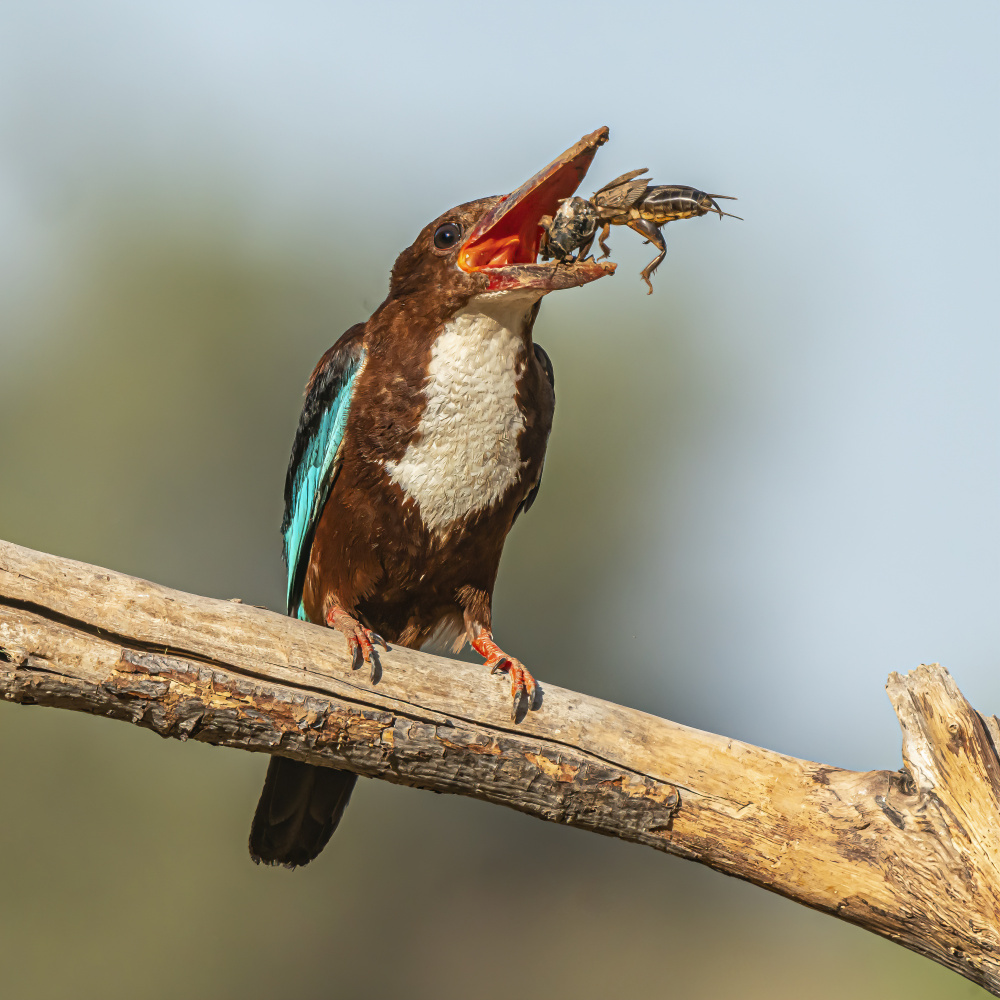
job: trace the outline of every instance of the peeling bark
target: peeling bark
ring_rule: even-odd
[[[479,667],[396,647],[383,657],[383,677],[375,687],[351,670],[344,640],[332,631],[253,607],[173,591],[135,578],[0,542],[0,692],[7,701],[67,708],[128,721],[169,737],[283,755],[408,785],[475,797],[689,858],[869,929],[939,962],[1000,996],[1000,723],[973,710],[946,671],[935,665],[889,677],[888,692],[903,729],[903,771],[853,772],[793,758],[544,684],[541,706],[518,725],[510,723],[507,689]]]

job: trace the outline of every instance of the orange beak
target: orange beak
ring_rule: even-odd
[[[543,230],[538,221],[544,216],[555,216],[561,201],[574,193],[584,177],[597,150],[609,137],[609,128],[603,127],[586,136],[488,211],[470,233],[458,256],[458,266],[468,272],[482,272],[488,277],[488,290],[495,291],[529,288],[547,291],[584,284],[614,272],[616,265],[610,262],[567,263],[563,262],[536,263]]]

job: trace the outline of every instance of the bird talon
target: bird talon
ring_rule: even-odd
[[[386,652],[391,648],[382,636],[363,625],[335,602],[326,614],[326,622],[328,626],[342,632],[347,639],[351,662],[352,670],[359,670],[364,662],[371,663],[371,682],[375,684],[381,672],[380,662],[374,648],[376,644],[382,646]]]
[[[512,698],[516,701],[524,700],[526,712],[533,710],[537,685],[531,674],[518,661],[512,661],[510,668],[512,683]]]
[[[503,652],[493,640],[489,631],[483,630],[471,642],[474,649],[485,658],[485,666],[489,667],[491,674],[501,672],[510,674],[512,704],[511,715],[512,721],[516,723],[523,702],[527,712],[533,709],[537,682],[518,660]]]
[[[523,689],[519,689],[514,694],[512,699],[511,716],[511,722],[516,724],[518,717],[519,711],[521,704]]]
[[[534,683],[526,683],[525,688],[525,695],[527,706],[527,710],[530,711],[534,709],[535,695],[536,687]]]

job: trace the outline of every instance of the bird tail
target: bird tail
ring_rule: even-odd
[[[264,785],[251,827],[249,849],[253,862],[292,867],[303,865],[314,859],[327,843],[339,823],[355,785],[357,776],[349,771],[312,765],[288,758],[271,756]]]

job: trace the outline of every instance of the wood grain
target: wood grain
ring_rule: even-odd
[[[187,594],[129,576],[0,542],[0,691],[7,701],[69,708],[140,724],[165,736],[288,756],[408,785],[471,796],[695,860],[871,930],[947,966],[1000,996],[1000,724],[972,710],[948,673],[935,664],[889,678],[888,692],[903,729],[904,770],[854,772],[790,757],[543,683],[540,708],[516,725],[510,723],[507,685],[477,666],[400,648],[383,655],[379,682],[351,669],[343,638],[333,631],[254,607]]]

